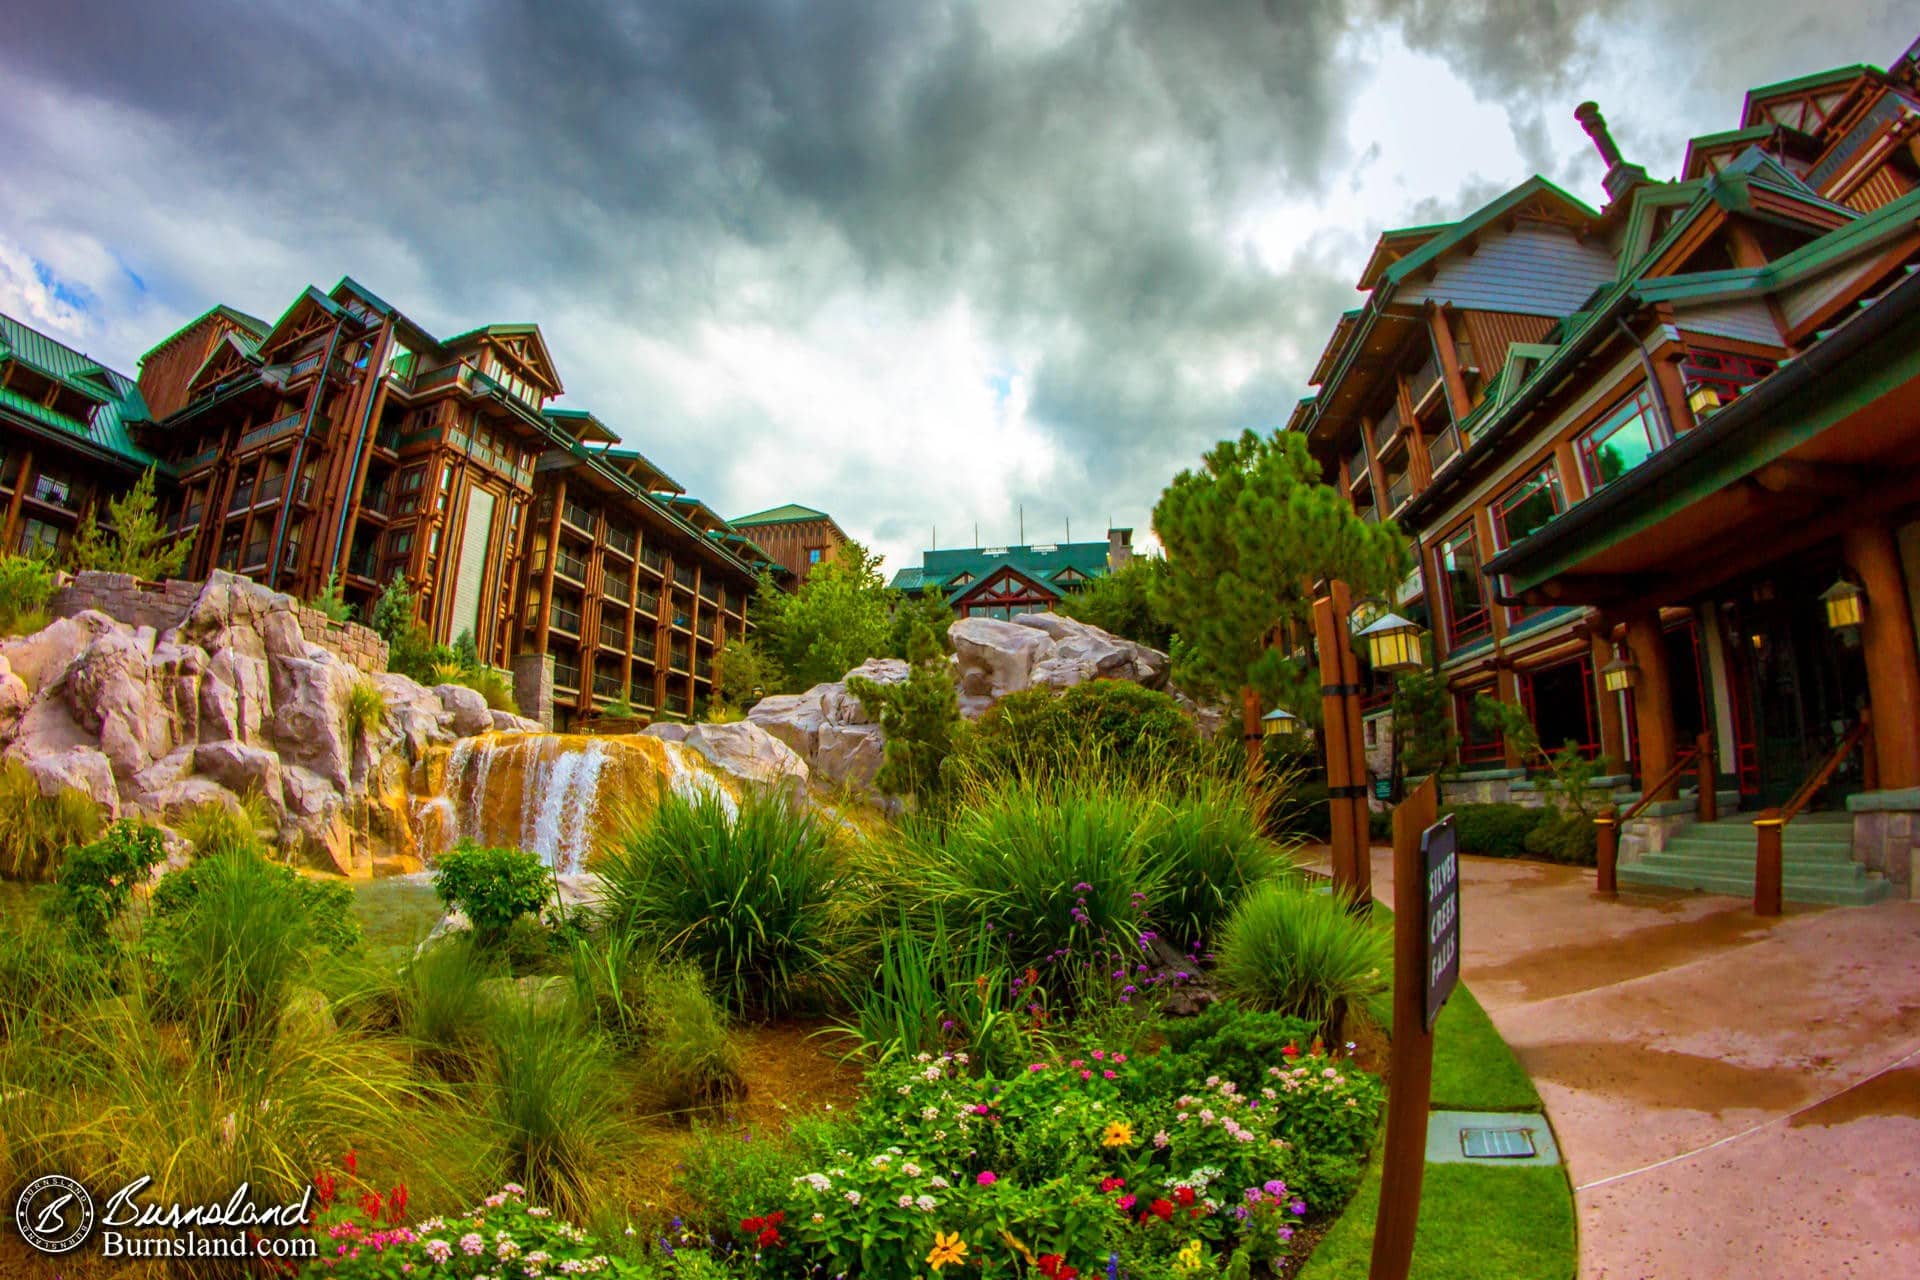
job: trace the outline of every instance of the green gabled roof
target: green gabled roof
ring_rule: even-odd
[[[639,463],[666,485],[667,489],[675,493],[685,493],[684,486],[638,450],[618,445],[609,445],[598,450],[598,454],[614,463]]]
[[[1544,177],[1535,175],[1459,221],[1386,269],[1383,281],[1396,286],[1413,273],[1448,252],[1516,206],[1537,194],[1545,194],[1564,202],[1588,218],[1599,219],[1599,213]]]
[[[140,468],[154,466],[157,460],[133,441],[127,424],[149,420],[150,414],[135,382],[99,364],[91,358],[6,315],[0,313],[0,342],[8,357],[87,396],[98,404],[89,421],[63,414],[14,391],[0,389],[0,407],[38,425],[70,436],[83,448]]]
[[[174,342],[209,318],[217,315],[228,319],[247,333],[255,341],[265,337],[272,327],[268,321],[224,304],[217,304],[186,323],[144,352],[139,360],[143,363],[156,352]]]
[[[795,503],[789,503],[778,507],[731,519],[729,523],[735,526],[749,526],[832,519],[826,513]]]
[[[1085,579],[1107,574],[1108,542],[1091,542],[925,551],[921,568],[898,570],[891,585],[905,591],[939,590],[950,597],[999,570],[1011,569],[1041,584],[1052,585],[1064,570],[1070,569]],[[965,582],[955,582],[965,574]]]
[[[1864,64],[1847,65],[1752,89],[1744,96],[1740,119],[1746,121],[1757,102],[1790,93],[1808,90],[1828,84],[1851,80],[1876,69]]]

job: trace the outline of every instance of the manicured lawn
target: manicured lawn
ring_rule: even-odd
[[[1471,992],[1463,986],[1457,988],[1443,1009],[1435,1029],[1435,1051],[1431,1104],[1434,1109],[1508,1111],[1540,1111],[1543,1104],[1532,1082]]]

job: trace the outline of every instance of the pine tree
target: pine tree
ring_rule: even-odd
[[[1261,705],[1280,706],[1309,721],[1318,718],[1317,669],[1287,652],[1311,637],[1312,602],[1320,583],[1341,578],[1359,596],[1384,593],[1405,574],[1410,562],[1404,539],[1394,527],[1362,521],[1346,498],[1325,483],[1302,435],[1280,431],[1264,438],[1250,430],[1211,449],[1201,471],[1182,471],[1164,492],[1154,511],[1154,527],[1166,552],[1166,566],[1151,586],[1152,601],[1160,616],[1178,621],[1181,643],[1174,646],[1175,679],[1192,689],[1217,695],[1239,692],[1249,733],[1257,733]]]
[[[154,470],[150,467],[124,496],[106,501],[109,530],[100,529],[91,509],[83,519],[72,544],[72,558],[76,569],[130,574],[138,578],[157,581],[178,575],[183,566],[192,541],[162,527],[156,511]]]
[[[910,668],[905,682],[883,685],[862,677],[853,677],[846,684],[866,712],[878,722],[886,738],[884,761],[874,781],[885,794],[912,796],[923,809],[945,792],[947,780],[944,764],[957,748],[963,731],[955,682],[945,650],[931,628],[923,624],[914,630],[910,644]]]

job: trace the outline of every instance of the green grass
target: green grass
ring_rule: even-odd
[[[1506,1111],[1540,1111],[1543,1103],[1532,1082],[1471,992],[1464,986],[1456,988],[1437,1021],[1431,1107],[1438,1109]]]
[[[404,947],[410,950],[428,934],[446,910],[431,885],[393,880],[373,880],[353,882],[353,908],[370,948]]]
[[[1448,1163],[1426,1167],[1411,1274],[1417,1280],[1572,1280],[1577,1264],[1573,1202],[1563,1167],[1553,1166],[1491,1168]],[[1378,1150],[1350,1207],[1322,1240],[1301,1273],[1301,1280],[1364,1280],[1368,1273],[1381,1177]]]

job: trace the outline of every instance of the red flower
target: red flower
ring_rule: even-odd
[[[321,1211],[331,1208],[336,1194],[336,1181],[330,1173],[322,1171],[314,1175],[312,1182]]]
[[[1052,1280],[1072,1280],[1079,1275],[1078,1269],[1065,1263],[1063,1256],[1058,1254],[1046,1254],[1038,1258],[1038,1268],[1041,1275]]]
[[[757,1243],[762,1247],[772,1247],[781,1244],[781,1238],[777,1226],[769,1225],[757,1235]]]
[[[1281,1052],[1284,1057],[1291,1059],[1297,1057],[1300,1051],[1295,1044],[1290,1043],[1282,1048]]]
[[[344,1157],[343,1163],[346,1170],[349,1174],[353,1174],[357,1173],[357,1152],[353,1149],[349,1149],[346,1153]]]
[[[1125,1187],[1125,1179],[1121,1177],[1107,1177],[1100,1182],[1100,1190],[1104,1193],[1109,1193]]]
[[[1163,1221],[1170,1221],[1172,1217],[1174,1208],[1172,1203],[1163,1198],[1154,1200],[1149,1207],[1152,1214],[1158,1217]]]
[[[1174,1200],[1182,1207],[1193,1205],[1196,1197],[1192,1188],[1187,1186],[1179,1186],[1174,1193]]]
[[[784,1223],[784,1210],[776,1210],[766,1216],[766,1222],[770,1225],[777,1226]]]
[[[754,1234],[762,1230],[765,1225],[764,1219],[759,1217],[741,1219],[740,1229],[743,1234]]]
[[[1117,1207],[1124,1213],[1131,1211],[1137,1201],[1136,1196],[1132,1193],[1128,1193],[1118,1198],[1116,1202]]]
[[[407,1188],[403,1185],[398,1185],[391,1189],[388,1194],[389,1220],[396,1224],[403,1221],[409,1196]]]
[[[382,1199],[378,1194],[369,1192],[360,1198],[359,1205],[363,1213],[370,1222],[377,1221],[380,1216],[383,1205]]]

